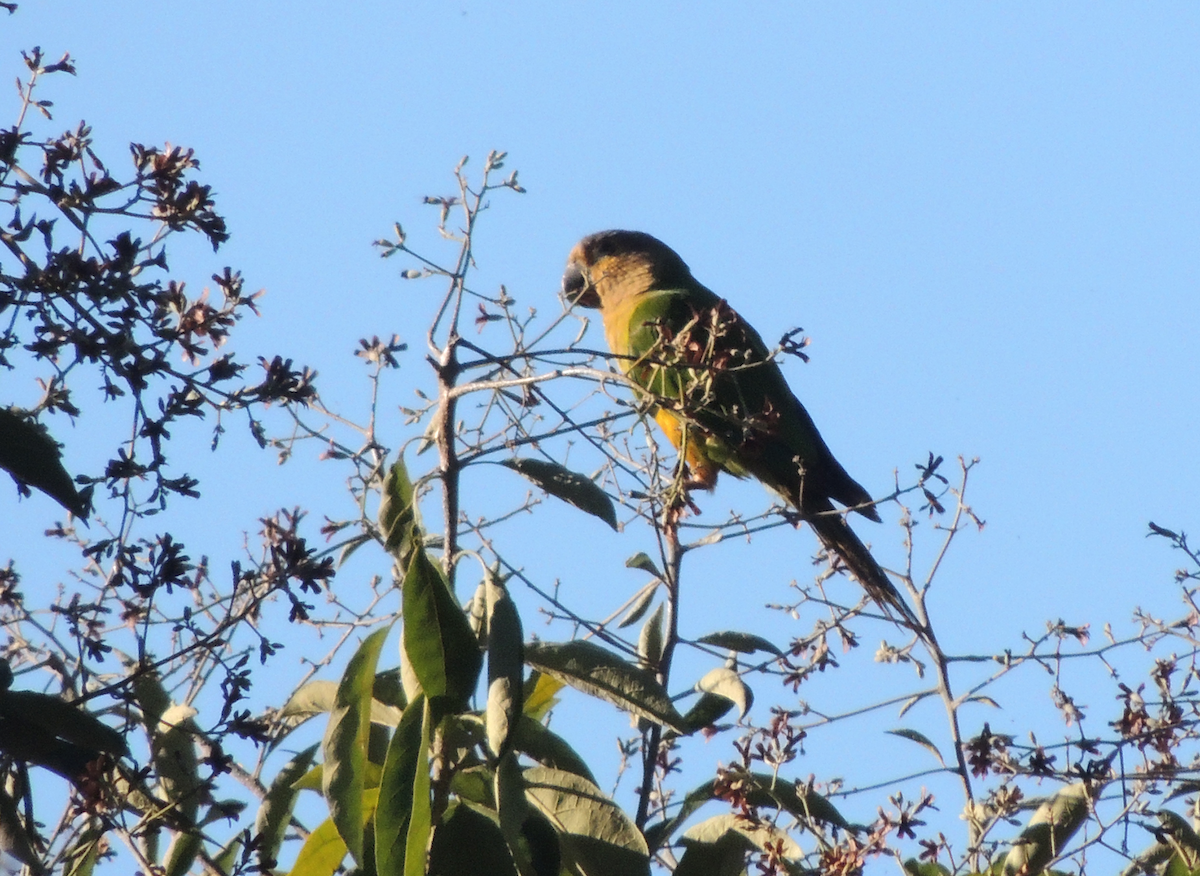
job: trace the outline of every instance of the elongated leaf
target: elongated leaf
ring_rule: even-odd
[[[534,459],[515,458],[503,461],[501,464],[519,473],[551,495],[561,499],[602,520],[616,531],[618,527],[615,510],[611,499],[593,480],[555,463]]]
[[[649,857],[647,845],[641,834],[620,808],[594,784],[572,773],[539,766],[523,771],[527,799],[548,819],[558,833],[564,858],[584,873],[607,874],[611,876],[646,876],[649,872]]]
[[[415,491],[401,455],[392,466],[384,480],[378,517],[380,529],[385,539],[385,546],[398,562],[401,570],[407,570],[414,552],[421,548],[421,524]]]
[[[176,807],[176,813],[189,825],[194,825],[197,813],[203,786],[198,774],[198,760],[195,749],[194,740],[197,729],[191,719],[197,713],[194,708],[176,704],[167,709],[160,719],[153,747],[153,759],[162,795]]]
[[[904,873],[908,876],[951,876],[951,871],[947,868],[934,861],[920,861],[914,858],[910,858],[904,862]]]
[[[426,705],[424,697],[417,697],[407,708],[391,739],[380,785],[380,798],[375,820],[375,843],[376,869],[379,874],[404,873],[408,825],[412,816],[415,782],[418,771],[428,772],[428,746],[424,737],[424,720]]]
[[[524,655],[523,632],[518,613],[506,590],[493,576],[489,575],[487,596],[489,624],[488,655],[488,676],[489,684],[486,717],[487,745],[493,756],[499,756],[507,747],[512,730],[522,712]]]
[[[526,663],[584,692],[617,705],[621,709],[662,724],[682,735],[687,735],[690,730],[653,674],[630,664],[604,648],[591,642],[577,641],[561,643],[534,642],[526,645]]]
[[[515,727],[511,744],[515,750],[546,766],[573,773],[595,784],[596,781],[585,761],[566,741],[539,722],[523,714]]]
[[[63,876],[92,876],[101,851],[104,832],[103,824],[97,817],[88,820],[86,828],[63,854]],[[36,867],[32,867],[34,873],[42,872]]]
[[[426,869],[426,859],[432,825],[431,798],[431,778],[429,768],[428,754],[433,728],[433,720],[430,703],[426,700],[424,704],[419,752],[413,780],[411,803],[405,846],[404,876],[424,876]]]
[[[506,844],[498,823],[491,817],[468,805],[459,804],[452,814],[435,829],[430,852],[428,876],[517,876],[516,864]]]
[[[545,854],[549,848],[551,857],[559,858],[557,839],[551,829],[547,849],[537,850],[526,833],[525,826],[530,821],[531,809],[526,799],[524,780],[521,769],[513,751],[503,753],[497,762],[494,777],[494,794],[501,833],[521,876],[542,876],[542,869],[535,865],[534,858]],[[558,876],[558,863],[548,876]],[[535,832],[533,840],[544,839]]]
[[[348,849],[332,819],[328,819],[319,825],[311,832],[301,848],[289,876],[332,876],[345,858]]]
[[[309,770],[319,746],[315,744],[296,755],[281,769],[271,784],[258,811],[255,824],[255,833],[258,837],[257,850],[258,859],[265,873],[274,868],[300,791],[294,785]]]
[[[664,640],[663,633],[663,623],[664,605],[660,602],[655,612],[644,624],[639,637],[638,649],[639,663],[643,668],[656,669],[662,656]]]
[[[735,704],[739,710],[739,716],[744,717],[753,703],[753,692],[737,672],[727,667],[718,667],[705,674],[696,685],[697,689],[703,692],[726,698]]]
[[[917,731],[906,728],[899,728],[884,732],[909,740],[918,744],[930,751],[937,759],[942,766],[945,766],[945,762],[941,754],[936,745],[923,734]]]
[[[90,510],[89,503],[76,489],[71,477],[62,464],[60,448],[46,429],[15,408],[0,407],[0,466],[20,481],[43,492],[81,519],[87,519]]]
[[[758,635],[732,631],[723,631],[705,635],[699,638],[698,642],[743,653],[753,653],[759,651],[768,652],[782,657],[784,652],[768,640]]]
[[[751,773],[747,775],[748,783],[747,800],[754,806],[779,808],[799,819],[811,819],[853,831],[861,829],[847,822],[838,810],[823,796],[802,785],[767,773]]]
[[[464,708],[475,687],[482,665],[478,642],[439,568],[432,563],[423,549],[414,553],[404,580],[402,598],[404,623],[403,632],[403,647],[412,669],[427,698],[448,697],[455,710]]]
[[[651,558],[644,552],[639,552],[626,560],[625,565],[630,568],[637,568],[647,572],[660,580],[663,576]]]
[[[202,840],[199,833],[188,830],[176,833],[169,846],[163,867],[164,876],[185,876],[197,858],[202,848]]]
[[[0,786],[0,849],[9,854],[26,865],[35,873],[45,872],[41,859],[19,814],[16,801]]]
[[[618,628],[624,628],[630,626],[640,620],[653,601],[659,585],[657,580],[644,586],[627,612],[618,623]]]
[[[364,816],[362,802],[365,785],[365,770],[373,680],[379,655],[390,628],[382,628],[372,633],[364,640],[350,660],[340,682],[322,745],[323,763],[322,791],[330,810],[331,819],[356,862],[362,863]]]
[[[1064,788],[1040,805],[1004,859],[1004,876],[1041,873],[1051,861],[1061,855],[1070,839],[1087,820],[1090,812],[1089,793],[1085,784],[1077,783]]]

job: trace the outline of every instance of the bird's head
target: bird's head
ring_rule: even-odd
[[[632,294],[679,285],[690,279],[690,271],[678,254],[658,239],[643,232],[619,230],[597,232],[584,238],[571,250],[562,281],[563,293],[570,304],[593,308],[600,307],[604,299],[615,293]]]

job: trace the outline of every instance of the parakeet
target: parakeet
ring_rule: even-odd
[[[792,392],[759,334],[721,298],[697,281],[681,257],[663,242],[643,232],[611,230],[584,237],[571,251],[561,285],[569,303],[600,309],[607,343],[627,377],[652,401],[655,420],[686,462],[690,486],[712,489],[721,470],[740,478],[753,476],[791,505],[813,529],[826,547],[837,553],[871,598],[885,608],[893,608],[916,630],[921,625],[886,574],[834,506],[835,501],[877,522],[880,518],[867,491],[848,474],[831,453],[803,405]]]

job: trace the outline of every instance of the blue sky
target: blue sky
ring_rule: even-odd
[[[181,252],[171,267],[201,286],[216,267],[231,263],[266,292],[263,316],[236,341],[245,355],[279,352],[319,368],[326,397],[362,381],[350,353],[359,337],[397,333],[414,345],[395,387],[403,404],[416,384],[428,385],[418,349],[435,291],[407,284],[369,246],[400,220],[418,244],[437,246],[423,195],[448,192],[458,157],[505,149],[529,193],[496,199],[479,240],[479,286],[505,285],[520,302],[554,313],[565,254],[580,236],[609,226],[645,229],[676,247],[697,276],[772,338],[799,324],[812,339],[812,363],[788,365],[789,378],[844,466],[877,495],[931,451],[983,459],[973,475],[971,502],[989,526],[955,546],[933,600],[951,650],[999,649],[1047,619],[1122,625],[1136,604],[1170,615],[1179,605],[1170,574],[1179,563],[1161,542],[1145,540],[1146,522],[1194,529],[1200,485],[1197,339],[1200,335],[1200,9],[1190,4],[639,4],[430,3],[129,3],[29,2],[0,22],[0,63],[15,76],[19,49],[39,43],[50,56],[70,50],[80,76],[46,83],[61,127],[86,117],[111,164],[122,161],[128,141],[193,146],[234,235],[220,255]],[[693,570],[701,598],[684,610],[687,631],[775,623],[758,606],[787,599],[786,582],[807,574],[811,537],[782,532]],[[239,497],[255,516],[281,505],[318,502],[331,490],[284,469],[261,474],[261,495]],[[754,510],[767,504],[757,487],[723,483],[706,505]],[[208,552],[234,554],[247,520],[213,520]],[[858,527],[893,560],[901,556],[894,512],[887,527]],[[627,532],[611,554],[624,557],[645,546]],[[638,582],[617,564],[610,577],[631,591]]]

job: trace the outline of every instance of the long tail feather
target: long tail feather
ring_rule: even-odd
[[[870,597],[886,611],[893,609],[900,614],[902,620],[915,631],[923,630],[923,626],[883,569],[840,514],[822,514],[805,518],[825,547],[838,555]]]

